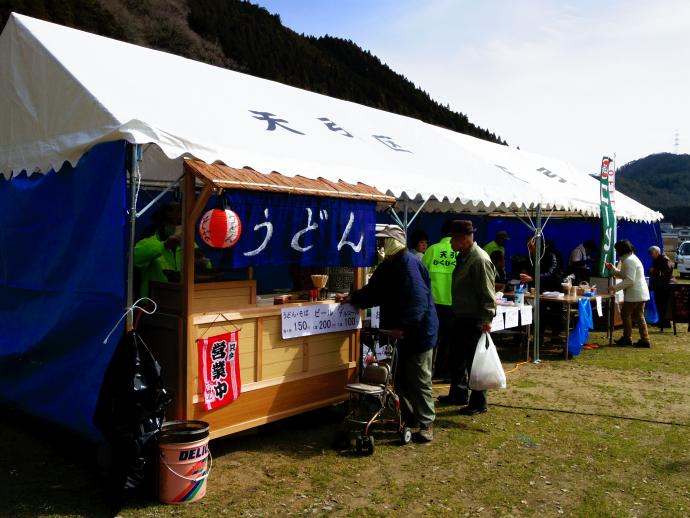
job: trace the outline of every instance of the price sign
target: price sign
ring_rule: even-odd
[[[284,339],[357,329],[361,328],[361,320],[359,310],[350,304],[316,304],[304,306],[281,308],[281,315],[282,337]]]
[[[519,308],[516,307],[512,308],[508,308],[505,312],[505,329],[513,328],[518,327],[519,323]]]
[[[527,325],[532,324],[533,320],[533,310],[532,306],[523,306],[520,310],[520,317],[521,325]]]
[[[371,308],[371,328],[379,328],[380,326],[380,306],[376,306]]]
[[[503,330],[504,328],[504,313],[498,310],[496,315],[493,319],[491,323],[492,329],[491,327],[491,331],[496,331]]]

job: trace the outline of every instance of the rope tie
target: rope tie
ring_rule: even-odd
[[[135,308],[149,315],[155,313],[157,309],[157,305],[154,300],[153,300],[148,297],[142,297],[136,301],[129,307],[126,308],[123,314],[113,327],[104,340],[102,344],[106,344],[110,337],[116,330],[121,322],[126,318],[128,314],[132,314],[132,319],[134,319],[134,314]],[[153,305],[153,309],[150,311],[138,304],[143,301],[150,301]]]

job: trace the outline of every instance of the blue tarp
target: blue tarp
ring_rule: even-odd
[[[589,330],[594,328],[593,327],[592,303],[588,298],[584,297],[578,301],[578,309],[579,317],[574,329],[570,333],[568,341],[568,353],[573,356],[579,355],[583,346],[587,341],[589,336]]]
[[[650,290],[650,297],[649,301],[645,305],[645,319],[647,324],[655,324],[659,321],[659,317],[657,308],[655,300],[655,292]]]
[[[478,230],[474,237],[481,246],[493,240],[497,230],[506,230],[511,238],[505,245],[507,258],[520,255],[527,256],[526,242],[534,233],[516,218],[457,215],[447,214],[421,214],[415,221],[408,234],[409,236],[416,230],[423,230],[430,236],[430,245],[441,239],[441,226],[446,219],[471,219]],[[576,246],[590,239],[599,245],[601,230],[601,221],[597,218],[570,217],[572,218],[550,218],[544,229],[545,238],[554,242],[556,247],[561,253],[563,260],[567,264],[570,253]],[[629,239],[636,248],[638,256],[647,270],[652,263],[646,251],[651,245],[662,246],[659,223],[638,223],[621,220],[617,224],[617,239]],[[379,221],[391,223],[389,214],[383,213],[378,216]],[[510,260],[505,266],[510,270]]]
[[[9,181],[0,179],[0,397],[27,412],[69,428],[90,439],[98,439],[100,435],[91,422],[104,373],[121,335],[121,330],[113,335],[106,345],[101,342],[121,315],[125,304],[126,254],[126,210],[125,143],[115,142],[97,146],[82,158],[76,168],[66,165],[57,173],[27,176],[23,174]]]

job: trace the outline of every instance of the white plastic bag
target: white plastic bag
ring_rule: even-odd
[[[504,388],[507,386],[505,373],[501,364],[497,351],[490,334],[487,332],[483,332],[478,341],[471,369],[469,385],[472,390],[486,390]]]

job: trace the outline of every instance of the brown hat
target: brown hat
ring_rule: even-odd
[[[477,229],[474,227],[472,222],[468,220],[453,220],[450,225],[450,233],[452,234],[467,235],[475,233]]]

